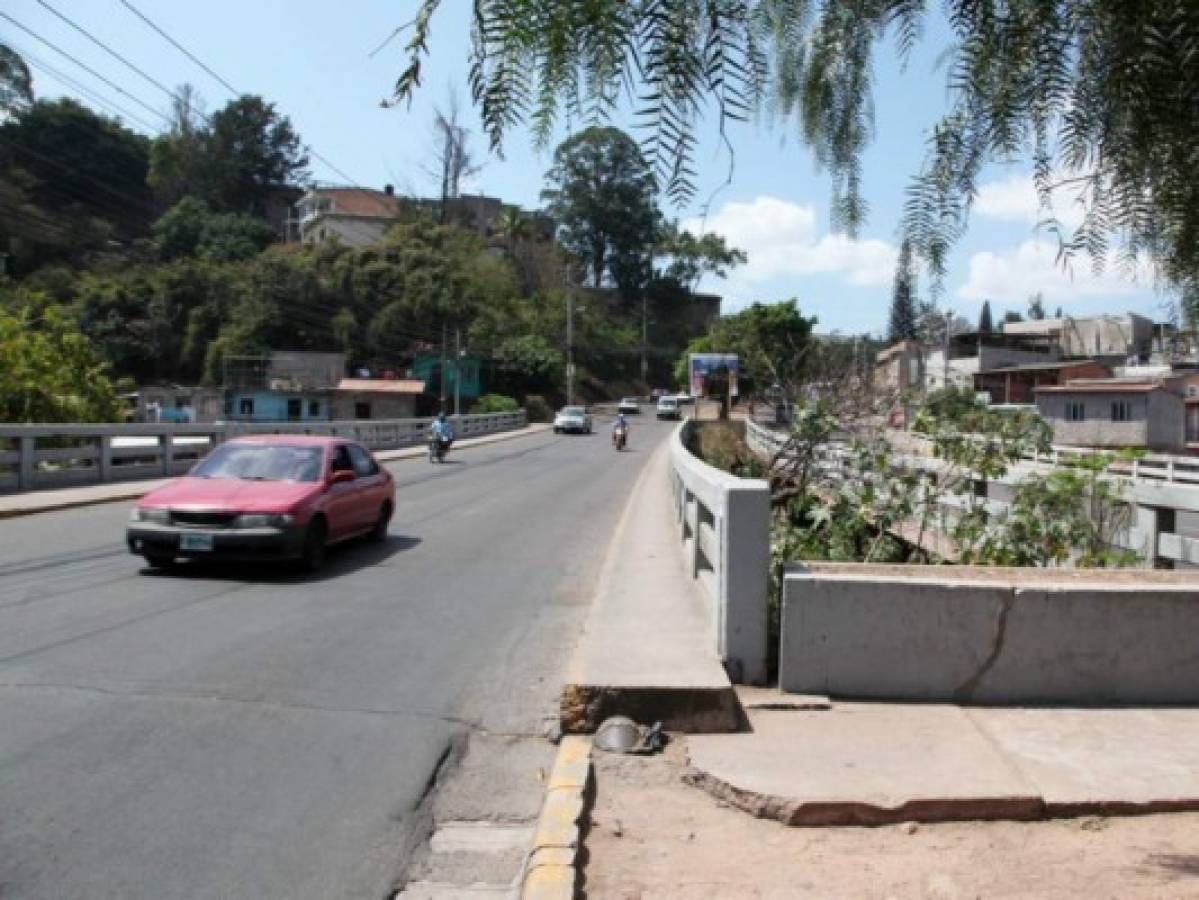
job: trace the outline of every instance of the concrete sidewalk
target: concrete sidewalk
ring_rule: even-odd
[[[1199,809],[1199,710],[1186,708],[1120,709],[964,707],[936,704],[832,703],[825,709],[748,709],[751,734],[689,736],[689,768],[684,780],[753,815],[795,825],[875,825],[907,821],[947,821],[973,819],[1028,819],[1096,814],[1111,815]]]
[[[130,481],[0,495],[0,519],[16,517],[57,510],[135,499],[173,479],[159,479]],[[455,449],[459,450],[541,433],[548,431],[553,427],[547,424],[532,424],[522,429],[455,441]],[[423,446],[376,452],[375,457],[382,462],[424,457],[428,450]]]
[[[730,732],[744,724],[736,696],[716,653],[711,612],[704,592],[686,575],[669,488],[669,443],[663,442],[643,469],[609,549],[583,636],[568,671],[562,702],[562,728],[569,733],[592,732],[608,715],[625,715],[645,724],[660,720],[667,730],[689,732]]]

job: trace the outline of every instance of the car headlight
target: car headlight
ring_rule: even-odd
[[[130,514],[130,522],[140,522],[163,525],[170,524],[170,514],[168,509],[144,507],[134,507]]]
[[[240,514],[234,522],[234,527],[243,528],[285,527],[293,523],[293,517],[285,514]]]

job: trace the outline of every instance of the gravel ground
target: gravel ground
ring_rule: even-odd
[[[839,828],[793,828],[749,817],[679,780],[686,763],[686,738],[678,737],[662,755],[651,758],[613,756],[596,751],[596,799],[585,844],[585,894],[593,900],[741,900],[745,898],[967,898],[1199,898],[1199,812],[1137,817],[1064,819],[1030,823],[982,822]]]

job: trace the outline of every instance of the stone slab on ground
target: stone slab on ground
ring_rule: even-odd
[[[714,630],[704,591],[685,573],[668,482],[669,448],[664,445],[644,468],[609,551],[583,636],[568,671],[562,706],[563,730],[576,733],[593,731],[604,718],[620,713],[646,724],[658,719],[669,730],[692,732],[728,732],[741,727],[741,713],[729,679],[716,654]]]
[[[748,812],[794,825],[864,824],[979,818],[1035,819],[1041,812],[1038,791],[971,722],[959,707],[944,705],[835,704],[827,710],[748,711],[752,734],[696,736],[689,740],[692,770],[687,777],[691,783]]]
[[[1036,786],[1050,815],[1165,811],[1173,809],[1199,809],[1199,709],[1183,708],[1066,709],[1062,708],[968,708],[965,713],[986,733],[1005,756]]]
[[[926,704],[834,703],[829,710],[747,710],[751,734],[691,736],[688,782],[745,811],[793,825],[873,824],[974,819],[1030,819],[1056,815],[1135,813],[1199,808],[1199,709],[1133,709],[989,708]]]

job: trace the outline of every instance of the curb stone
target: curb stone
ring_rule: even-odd
[[[521,885],[520,897],[524,900],[570,900],[575,896],[578,877],[578,855],[581,844],[581,827],[591,802],[592,769],[590,756],[592,743],[590,736],[569,736],[562,739],[547,785],[545,800],[538,821],[534,839]]]

